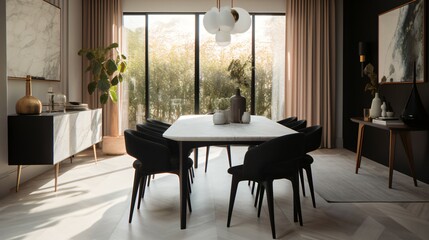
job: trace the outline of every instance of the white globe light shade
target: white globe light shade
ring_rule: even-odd
[[[239,17],[238,21],[236,22],[234,27],[231,32],[232,33],[243,33],[247,31],[250,28],[251,24],[251,18],[248,12],[242,8],[236,7],[232,8],[238,13]]]
[[[225,31],[218,31],[216,34],[215,38],[216,42],[219,46],[226,46],[230,44],[231,40],[231,36],[229,32]]]
[[[223,31],[230,31],[234,28],[235,22],[233,15],[231,13],[231,8],[227,7],[222,7],[220,11],[218,21],[220,30]]]
[[[219,13],[218,9],[215,7],[214,7],[206,13],[203,18],[203,24],[208,33],[214,34],[218,31],[219,27],[218,23]]]

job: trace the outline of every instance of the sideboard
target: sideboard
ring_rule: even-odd
[[[44,113],[37,115],[12,115],[8,116],[8,161],[9,165],[18,165],[16,191],[19,191],[19,184],[21,175],[22,165],[54,165],[55,173],[55,192],[57,189],[57,181],[60,162],[92,146],[94,151],[95,160],[96,158],[95,144],[101,141],[102,137],[102,108],[92,110],[49,113]]]

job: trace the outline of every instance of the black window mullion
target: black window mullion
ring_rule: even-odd
[[[151,116],[149,116],[150,111],[149,106],[149,41],[149,29],[148,31],[149,25],[149,20],[148,14],[145,14],[145,60],[145,91],[146,89],[145,98],[145,119],[147,119]]]
[[[200,53],[200,46],[199,21],[199,14],[195,14],[195,64],[195,71],[194,76],[195,74],[194,93],[194,112],[195,114],[199,114],[200,106],[200,57],[199,59]]]
[[[252,44],[251,48],[252,60],[251,79],[251,114],[254,115],[256,111],[255,110],[256,101],[255,96],[255,77],[256,79],[255,72],[255,14],[252,14],[252,40],[251,44]]]

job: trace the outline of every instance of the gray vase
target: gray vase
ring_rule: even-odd
[[[246,99],[242,96],[240,94],[240,89],[238,88],[236,88],[236,94],[230,98],[230,106],[231,122],[234,123],[240,123],[241,121],[241,117],[246,110]]]

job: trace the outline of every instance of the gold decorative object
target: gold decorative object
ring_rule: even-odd
[[[17,101],[16,106],[16,113],[24,115],[39,114],[42,112],[42,104],[40,100],[35,97],[32,96],[31,80],[31,76],[27,74],[26,81],[26,95]]]

